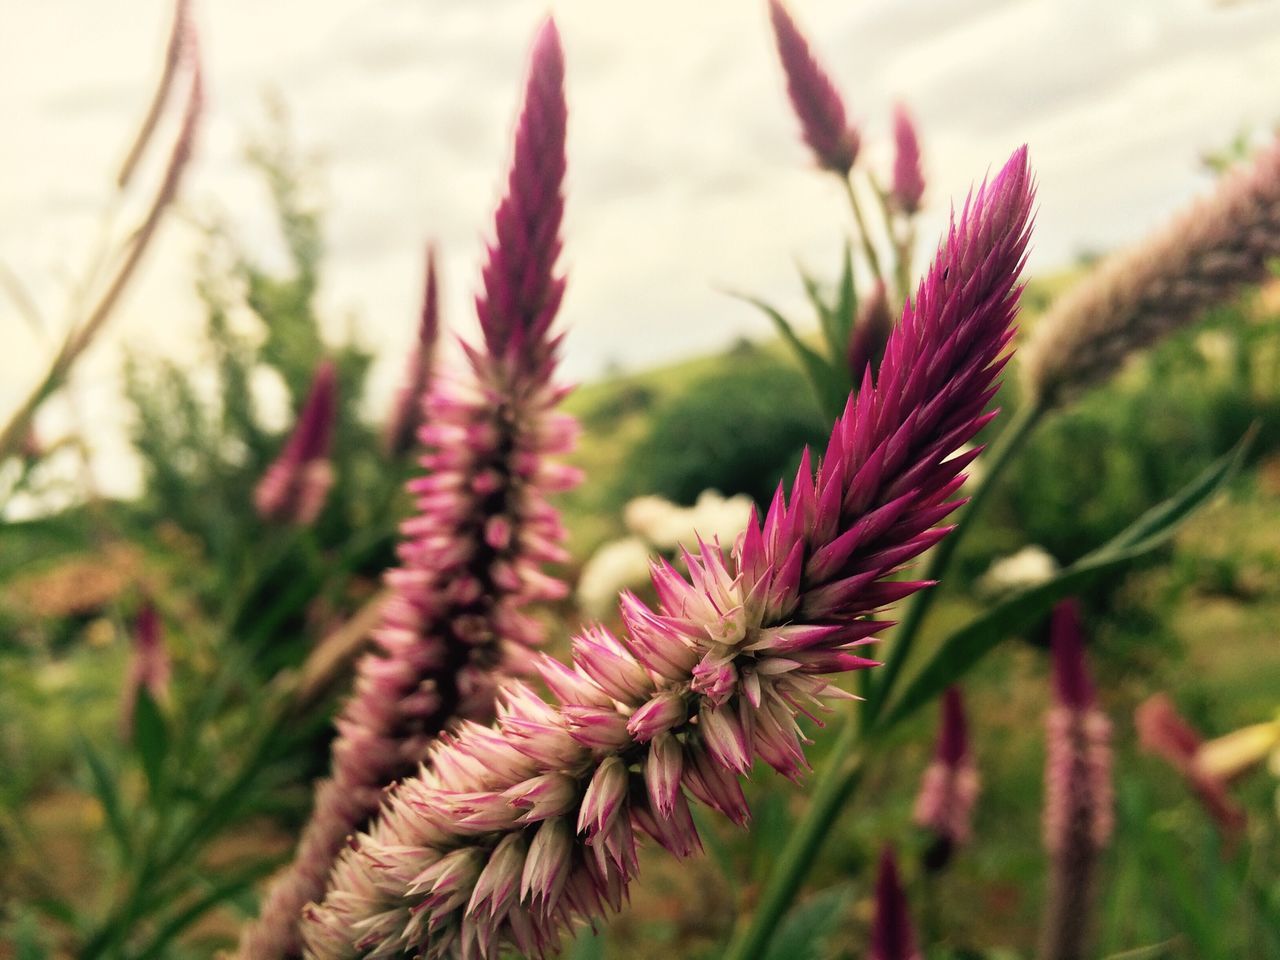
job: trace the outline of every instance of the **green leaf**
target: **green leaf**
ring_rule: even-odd
[[[841,378],[845,376],[844,370],[836,368],[799,338],[789,322],[773,307],[763,300],[744,294],[730,292],[731,295],[758,308],[771,319],[783,339],[796,355],[814,391],[823,412],[833,419],[842,413],[850,390]]]
[[[846,884],[818,892],[792,909],[781,923],[766,955],[766,960],[816,960],[821,956],[825,942],[842,920],[852,895],[852,887]]]
[[[834,360],[843,366],[847,361],[847,346],[851,338],[856,319],[858,304],[854,277],[852,247],[852,243],[846,239],[841,277],[838,288],[838,297],[835,309],[839,347],[835,354]]]
[[[1003,640],[1035,623],[1055,602],[1077,593],[1103,575],[1119,569],[1168,541],[1183,522],[1213,498],[1237,473],[1253,436],[1252,429],[1231,452],[1219,459],[1173,497],[1150,510],[1107,543],[1058,573],[1052,580],[1020,592],[999,603],[952,634],[941,644],[928,663],[919,671],[880,726],[888,730],[942,693]]]
[[[103,810],[106,822],[110,832],[120,849],[123,859],[127,861],[132,847],[132,840],[128,824],[121,807],[119,795],[114,776],[102,757],[85,738],[80,737],[79,744],[92,778],[93,790]]]
[[[279,864],[279,859],[273,859],[256,864],[211,887],[201,896],[183,907],[160,926],[154,937],[144,950],[136,956],[136,960],[151,960],[166,955],[165,951],[171,941],[210,910],[252,888],[258,881],[272,872]]]
[[[606,954],[604,936],[591,928],[585,928],[575,940],[569,955],[570,960],[604,960]]]
[[[168,751],[169,737],[167,725],[163,715],[147,690],[143,687],[138,693],[134,722],[134,744],[148,782],[150,793],[153,799],[160,796],[163,785],[164,762]]]

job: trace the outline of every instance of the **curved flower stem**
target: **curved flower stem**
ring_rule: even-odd
[[[865,751],[858,748],[859,730],[855,718],[849,715],[846,720],[803,819],[791,835],[769,878],[756,908],[746,922],[739,922],[722,960],[757,960],[764,956],[776,929],[792,903],[834,821],[855,789],[864,769]]]
[[[992,488],[1015,457],[1046,411],[1044,405],[1032,402],[1018,411],[996,440],[983,460],[984,474],[974,489],[968,502],[959,513],[954,530],[929,553],[921,580],[938,581],[945,573],[956,550],[973,520],[979,513]],[[908,657],[925,618],[938,592],[936,587],[917,592],[908,602],[902,621],[897,629],[885,663],[864,706],[865,727],[869,730],[873,728]]]
[[[840,177],[844,185],[859,232],[863,249],[869,264],[876,279],[884,279],[880,261],[874,245],[858,200],[851,175]]]

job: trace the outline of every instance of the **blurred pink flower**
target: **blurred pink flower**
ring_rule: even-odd
[[[854,165],[860,145],[860,137],[857,129],[848,123],[845,108],[838,91],[823,67],[816,60],[807,42],[781,0],[770,0],[770,15],[778,51],[786,78],[788,94],[800,124],[803,137],[821,167],[843,176],[847,175]]]
[[[894,111],[895,156],[890,197],[894,205],[904,213],[913,214],[918,210],[925,188],[917,130],[911,115],[903,105],[897,104]]]
[[[860,305],[852,330],[847,350],[847,363],[854,387],[859,387],[864,381],[868,373],[873,377],[878,372],[893,324],[893,318],[890,312],[886,287],[883,281],[877,279],[870,293]]]
[[[942,700],[939,730],[935,757],[926,770],[914,810],[914,822],[935,834],[936,843],[926,856],[926,865],[932,869],[940,869],[946,865],[955,849],[971,839],[973,810],[980,788],[980,780],[971,755],[963,701],[959,688],[954,686],[947,689]]]
[[[1114,821],[1110,722],[1096,705],[1096,696],[1085,658],[1085,643],[1078,605],[1073,599],[1057,604],[1051,620],[1051,645],[1055,702],[1047,714],[1047,752],[1045,777],[1044,844],[1051,856],[1048,901],[1044,919],[1041,954],[1042,960],[1084,960],[1090,936],[1097,856],[1110,842]]]
[[[132,740],[138,698],[142,690],[146,690],[151,699],[158,704],[167,704],[171,677],[171,662],[164,640],[158,612],[151,600],[145,600],[136,616],[132,634],[132,649],[122,694],[120,725],[122,740]]]
[[[329,456],[337,410],[337,369],[331,360],[323,360],[317,367],[306,399],[296,425],[283,450],[261,479],[255,492],[255,505],[262,519],[302,526],[310,526],[320,514],[333,482],[333,471]]]
[[[1165,693],[1158,693],[1145,700],[1135,711],[1134,720],[1142,749],[1161,757],[1180,774],[1224,836],[1229,840],[1239,837],[1247,824],[1245,812],[1230,796],[1227,778],[1213,773],[1201,762],[1202,738],[1177,711],[1171,698]]]
[[[923,955],[918,948],[908,908],[908,903],[900,882],[895,859],[891,848],[886,846],[881,854],[876,885],[875,911],[867,960],[923,960]]]
[[[403,455],[413,448],[421,425],[440,331],[439,300],[436,246],[432,244],[427,247],[424,293],[417,340],[411,352],[404,382],[396,395],[384,434],[384,446],[390,456],[396,457]]]

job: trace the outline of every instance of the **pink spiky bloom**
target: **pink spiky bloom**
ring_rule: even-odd
[[[304,904],[320,898],[335,857],[351,835],[377,811],[386,787],[434,760],[427,750],[448,727],[493,719],[496,689],[506,676],[528,672],[544,631],[525,608],[534,602],[563,597],[566,587],[543,571],[546,564],[564,562],[564,530],[546,495],[572,487],[579,474],[552,458],[570,450],[576,436],[576,421],[554,409],[567,390],[552,383],[559,337],[549,332],[565,283],[555,272],[563,205],[566,110],[563,91],[563,60],[556,27],[548,20],[535,41],[507,191],[496,215],[495,235],[483,273],[484,292],[477,302],[484,339],[483,349],[466,348],[469,370],[453,379],[437,375],[427,400],[426,423],[419,431],[429,475],[409,482],[419,514],[402,525],[401,564],[386,576],[392,594],[374,638],[378,649],[360,662],[353,696],[338,720],[331,779],[318,786],[314,813],[293,864],[271,887],[258,922],[242,936],[240,956],[250,960],[297,955],[302,949],[296,925]]]
[[[880,858],[875,891],[875,909],[867,960],[924,960],[918,947],[909,912],[907,900],[900,881],[892,848],[885,846]]]
[[[967,202],[889,342],[878,383],[852,397],[815,472],[806,453],[788,499],[780,487],[761,524],[754,516],[727,560],[714,542],[685,555],[688,579],[663,560],[653,568],[656,610],[627,593],[621,598],[622,638],[596,626],[573,639],[571,666],[542,657],[539,670],[558,703],[547,702],[522,683],[503,690],[496,725],[465,724],[433,748],[428,769],[394,788],[379,819],[338,859],[324,903],[309,907],[302,926],[310,955],[319,958],[382,957],[493,958],[510,948],[532,958],[553,953],[566,928],[620,907],[637,869],[636,833],[648,835],[678,857],[700,849],[688,802],[690,796],[743,825],[750,817],[739,781],[758,758],[793,779],[807,768],[796,715],[817,713],[824,697],[845,696],[823,676],[874,666],[860,651],[886,623],[877,617],[885,607],[926,585],[893,575],[943,537],[971,455],[956,453],[994,414],[985,412],[1005,362],[1020,290],[1033,191],[1024,148]]]
[[[956,848],[967,843],[971,839],[973,811],[980,788],[980,779],[971,754],[965,711],[959,688],[953,686],[947,689],[943,697],[938,737],[934,759],[926,769],[914,811],[915,822],[935,835],[935,844],[926,857],[926,865],[933,869],[942,869]]]
[[[893,318],[890,311],[886,286],[882,280],[877,280],[870,293],[859,306],[848,344],[846,358],[853,384],[858,388],[870,373],[873,377],[879,369],[893,324]]]
[[[1158,692],[1136,708],[1134,719],[1142,749],[1161,757],[1180,774],[1228,842],[1233,842],[1239,838],[1247,823],[1245,812],[1230,795],[1227,779],[1211,772],[1199,761],[1204,738],[1179,714],[1168,694]]]
[[[158,613],[153,603],[149,600],[144,602],[136,617],[132,634],[133,644],[123,691],[120,723],[122,739],[129,740],[133,735],[135,713],[140,692],[145,689],[153,701],[164,704],[167,700],[171,674],[171,660],[165,643]]]
[[[1085,661],[1085,640],[1077,603],[1070,599],[1055,606],[1050,624],[1055,702],[1047,714],[1047,746],[1044,821],[1044,843],[1051,856],[1050,889],[1042,937],[1041,956],[1050,960],[1080,960],[1086,955],[1092,907],[1094,869],[1098,855],[1109,844],[1114,821],[1111,761],[1111,723],[1096,704],[1096,693]]]
[[[770,0],[770,16],[779,55],[786,78],[788,94],[801,127],[802,137],[813,153],[820,167],[846,177],[855,163],[860,144],[859,130],[849,124],[840,94],[824,68],[818,63],[808,43],[781,0]]]
[[[390,456],[398,457],[412,449],[419,429],[423,422],[423,413],[440,331],[439,300],[436,246],[432,244],[427,247],[425,283],[417,340],[411,352],[404,382],[395,397],[384,435],[384,447]]]
[[[333,482],[333,469],[329,457],[337,410],[337,372],[333,361],[325,359],[318,365],[297,423],[281,453],[268,469],[255,490],[255,506],[260,516],[266,520],[308,527],[319,516]]]
[[[890,198],[896,208],[909,215],[918,211],[925,187],[917,129],[911,115],[902,104],[894,106],[894,129],[895,153]]]

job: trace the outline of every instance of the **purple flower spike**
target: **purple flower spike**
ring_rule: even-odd
[[[442,763],[441,775],[456,776],[453,752],[428,750],[494,719],[496,690],[508,675],[529,673],[544,631],[527,606],[563,596],[566,588],[543,568],[565,560],[563,526],[546,496],[573,486],[578,474],[554,459],[573,448],[577,422],[554,409],[567,391],[552,382],[559,338],[549,332],[565,281],[554,276],[562,211],[565,119],[562,58],[556,28],[548,21],[535,43],[507,195],[501,204],[478,305],[484,338],[483,349],[464,345],[470,366],[456,377],[437,376],[426,399],[425,424],[418,430],[428,474],[408,483],[419,513],[401,527],[400,565],[385,576],[390,592],[372,652],[359,663],[353,696],[337,720],[330,779],[318,785],[313,813],[293,863],[274,881],[257,921],[242,936],[239,956],[247,960],[301,956],[298,923],[305,903],[320,899],[338,853],[378,810],[387,787],[426,764]],[[438,912],[466,907],[503,917],[519,899],[520,864],[536,862],[546,884],[564,879],[559,832],[541,841],[512,836],[486,858],[463,849],[417,879]],[[576,780],[552,777],[497,798],[473,798],[452,809],[464,829],[507,830],[513,825],[510,813],[535,826],[579,800]],[[593,794],[592,823],[611,834],[618,825],[620,770],[614,768]],[[581,730],[585,740],[598,726],[584,713]],[[429,279],[424,324],[431,313],[432,285]]]
[[[488,247],[488,260],[483,269],[483,290],[475,302],[488,354],[502,362],[536,370],[554,348],[555,340],[546,337],[564,292],[565,278],[556,276],[555,267],[561,248],[560,229],[564,206],[562,188],[566,167],[565,140],[567,112],[563,90],[564,64],[559,35],[553,21],[548,19],[535,38],[523,112],[518,123],[507,191],[496,212],[494,226],[495,241]]]
[[[432,244],[427,248],[425,288],[417,341],[411,354],[404,384],[397,393],[384,435],[384,446],[391,457],[402,456],[412,448],[423,419],[423,410],[440,332],[439,301],[436,246]]]
[[[894,124],[895,154],[891,194],[891,199],[897,208],[908,215],[913,214],[919,209],[925,186],[921,160],[921,154],[917,132],[913,119],[905,107],[899,104],[894,109]]]
[[[663,560],[653,566],[656,610],[628,594],[621,598],[622,636],[591,628],[572,642],[573,662],[539,659],[540,674],[557,702],[548,702],[522,682],[503,688],[495,725],[464,724],[433,747],[423,771],[393,787],[377,820],[338,858],[324,902],[308,906],[302,928],[311,958],[402,957],[490,960],[511,952],[539,959],[554,953],[566,929],[621,908],[637,869],[637,839],[646,835],[679,857],[700,848],[688,804],[697,800],[741,824],[750,818],[740,778],[759,759],[791,778],[807,769],[798,714],[816,715],[827,699],[846,696],[824,676],[876,665],[861,653],[884,626],[883,608],[924,585],[894,576],[947,532],[942,520],[955,508],[967,458],[957,453],[993,416],[985,411],[1007,357],[1029,230],[1033,190],[1024,150],[1018,150],[997,177],[974,193],[957,217],[916,297],[890,338],[878,382],[851,398],[816,469],[806,453],[788,498],[779,490],[761,522],[753,518],[727,560],[716,542],[684,555],[688,577]]]
[[[329,455],[337,409],[337,383],[336,368],[331,360],[324,360],[318,366],[296,426],[280,455],[264,475],[255,492],[255,505],[260,516],[266,520],[303,526],[312,525],[322,509],[333,481],[333,473]]]
[[[1054,607],[1051,620],[1050,637],[1054,691],[1060,705],[1075,710],[1084,710],[1093,705],[1096,695],[1085,661],[1085,644],[1078,602],[1072,599],[1061,602]]]
[[[122,739],[132,739],[137,701],[141,691],[145,689],[154,702],[163,703],[167,701],[171,672],[170,656],[164,642],[158,613],[153,603],[148,600],[143,604],[136,617],[133,634],[133,646],[123,693],[120,722]]]
[[[853,384],[857,387],[862,384],[869,370],[872,376],[878,371],[893,324],[893,318],[890,313],[886,287],[883,281],[877,280],[870,294],[861,304],[850,337],[847,353],[847,361]]]
[[[789,98],[800,123],[803,138],[814,154],[819,166],[846,177],[855,163],[860,144],[859,132],[847,122],[845,107],[839,93],[827,73],[815,58],[807,42],[781,0],[770,0],[770,15],[778,51],[786,78]]]
[[[916,945],[916,940],[909,913],[907,901],[899,879],[895,858],[891,848],[886,846],[881,854],[876,885],[875,911],[867,960],[922,960],[922,955]]]
[[[959,688],[952,686],[944,693],[935,757],[926,770],[914,812],[914,822],[933,833],[935,842],[926,853],[925,866],[932,870],[939,870],[946,866],[956,848],[967,843],[971,839],[973,810],[980,787],[980,780],[970,753],[967,725],[962,696]]]
[[[1077,603],[1069,600],[1055,606],[1051,626],[1055,703],[1048,713],[1044,831],[1045,846],[1051,857],[1049,895],[1042,933],[1041,956],[1050,960],[1082,960],[1088,949],[1096,859],[1109,842],[1113,826],[1111,759],[1111,723],[1096,705],[1096,697],[1084,658],[1085,643]]]

